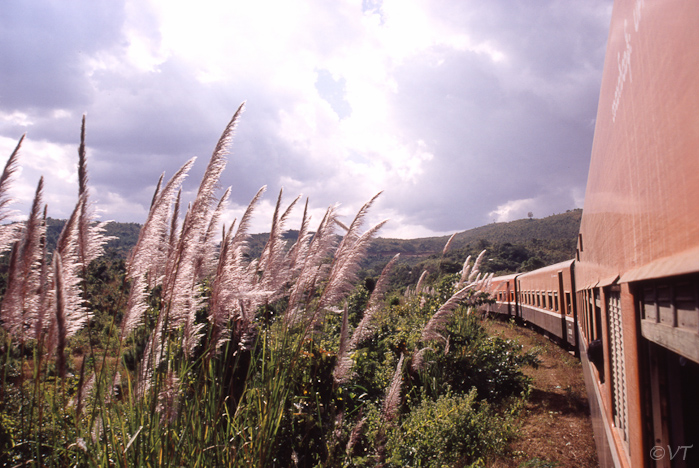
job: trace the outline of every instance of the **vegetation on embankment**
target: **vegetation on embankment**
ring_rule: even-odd
[[[536,353],[525,352],[513,341],[487,335],[473,309],[488,297],[479,291],[487,284],[479,268],[480,256],[453,273],[443,271],[438,279],[418,281],[404,297],[390,292],[389,273],[396,263],[388,261],[380,275],[359,282],[359,265],[382,223],[364,230],[363,221],[375,198],[362,207],[350,227],[339,236],[333,206],[313,231],[306,217],[290,245],[285,223],[298,198],[284,207],[281,192],[266,241],[258,257],[250,254],[248,229],[250,216],[263,190],[257,193],[237,226],[226,226],[218,242],[218,221],[229,192],[218,198],[215,193],[238,112],[215,148],[197,195],[180,221],[179,186],[194,162],[187,162],[167,183],[159,182],[148,217],[127,260],[103,256],[105,226],[94,223],[89,197],[83,140],[80,147],[78,200],[73,215],[63,225],[50,252],[41,180],[27,223],[0,226],[0,247],[9,249],[4,292],[0,306],[0,464],[12,466],[35,463],[39,466],[357,466],[482,466],[489,457],[504,452],[530,383],[523,366],[538,364]],[[0,211],[17,161],[21,140],[0,180]]]

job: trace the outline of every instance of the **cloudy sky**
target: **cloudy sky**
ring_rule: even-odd
[[[91,192],[102,219],[143,222],[159,175],[170,176],[193,155],[199,157],[184,189],[193,192],[219,136],[240,102],[247,101],[221,184],[232,187],[229,219],[239,215],[260,186],[268,187],[252,231],[266,231],[277,194],[282,186],[287,202],[300,194],[308,198],[317,223],[326,207],[337,202],[348,218],[375,193],[384,190],[373,210],[371,221],[390,219],[381,236],[407,238],[446,234],[494,222],[524,218],[530,210],[537,218],[582,206],[611,10],[612,0],[257,0],[111,0],[37,1],[5,0],[0,3],[0,158],[6,160],[22,134],[27,133],[21,160],[22,170],[13,189],[17,210],[25,215],[40,175],[44,175],[50,217],[67,218],[77,198],[77,152],[81,115],[87,113],[87,138]]]

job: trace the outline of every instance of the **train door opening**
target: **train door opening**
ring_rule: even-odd
[[[699,466],[699,392],[699,364],[685,358],[649,340],[645,340],[647,347],[647,383],[646,408],[650,427],[646,428],[651,466],[658,468],[687,468]]]
[[[640,326],[640,341],[642,373],[641,377],[644,389],[643,400],[646,418],[645,441],[649,450],[649,465],[655,468],[682,468],[699,467],[699,275],[694,274],[639,282],[635,286]]]

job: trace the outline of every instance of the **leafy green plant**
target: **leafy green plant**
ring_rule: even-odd
[[[458,462],[464,464],[475,463],[489,454],[502,452],[512,431],[510,421],[494,413],[488,403],[476,401],[476,389],[466,394],[454,394],[449,390],[435,400],[423,398],[418,406],[414,408],[390,434],[388,442],[388,450],[391,455],[389,465],[399,467],[434,467],[451,466]]]

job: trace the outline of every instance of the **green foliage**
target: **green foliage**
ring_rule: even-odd
[[[388,437],[387,450],[390,454],[389,465],[397,467],[435,467],[452,466],[457,463],[468,464],[480,461],[487,455],[501,452],[512,433],[512,425],[507,419],[497,415],[486,402],[477,402],[475,389],[467,394],[453,394],[449,391],[435,400],[425,398],[402,420],[400,425],[391,430]]]

